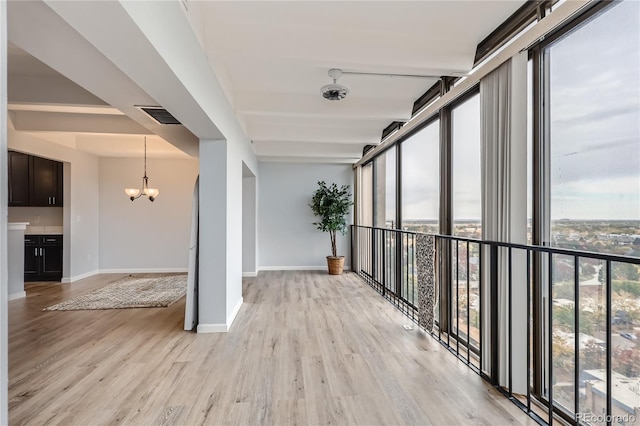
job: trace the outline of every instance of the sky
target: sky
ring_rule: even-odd
[[[551,219],[640,219],[640,1],[625,0],[557,42],[550,47],[551,123]],[[479,97],[475,97],[453,110],[453,201],[454,219],[479,219],[481,214],[480,181],[480,134]],[[429,126],[403,143],[403,217],[410,220],[437,219],[439,174],[438,155],[438,121]],[[392,205],[387,204],[387,217],[393,217]]]
[[[626,0],[550,47],[551,119],[551,183],[552,189],[551,212],[552,219],[640,219],[640,1]]]
[[[437,220],[439,215],[439,121],[435,121],[420,132],[408,139],[402,144],[403,166],[403,188],[402,198],[404,206],[403,211],[403,218],[409,220],[425,219]]]

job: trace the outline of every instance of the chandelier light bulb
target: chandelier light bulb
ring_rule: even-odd
[[[140,190],[139,189],[131,188],[126,188],[125,191],[126,195],[133,200],[140,194]]]

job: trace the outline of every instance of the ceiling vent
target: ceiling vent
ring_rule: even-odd
[[[329,69],[328,74],[333,80],[333,84],[329,84],[322,87],[321,90],[324,98],[328,100],[341,100],[347,96],[349,92],[348,88],[342,85],[337,84],[337,79],[343,74],[342,70],[338,69]]]
[[[180,125],[182,124],[165,109],[159,106],[134,106],[141,110],[151,117],[157,122],[163,125]]]

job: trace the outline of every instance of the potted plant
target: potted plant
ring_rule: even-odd
[[[346,218],[350,211],[350,208],[353,204],[349,190],[349,185],[343,185],[339,187],[334,183],[328,186],[324,181],[318,181],[319,188],[314,192],[310,206],[315,216],[319,216],[321,221],[312,223],[320,230],[324,232],[329,232],[331,241],[332,256],[327,256],[327,261],[329,274],[336,275],[342,274],[344,266],[344,256],[337,256],[336,235],[338,231],[345,235],[347,227]]]

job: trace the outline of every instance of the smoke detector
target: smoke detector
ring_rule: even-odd
[[[342,85],[337,84],[337,79],[343,74],[342,70],[338,69],[330,69],[328,72],[329,77],[333,78],[333,84],[329,84],[322,87],[321,91],[325,99],[338,101],[345,98],[349,92],[348,88]]]

